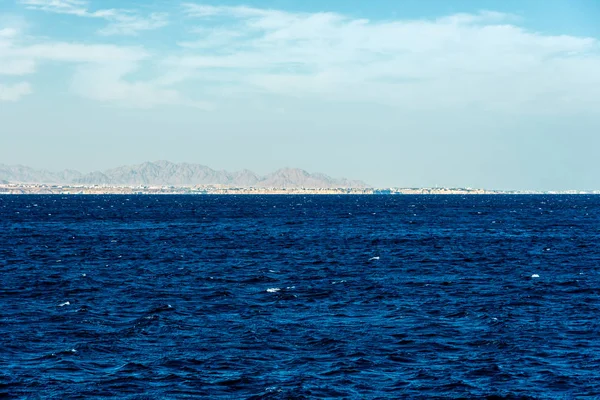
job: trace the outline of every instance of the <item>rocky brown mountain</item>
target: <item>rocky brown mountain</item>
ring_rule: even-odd
[[[102,172],[98,171],[86,174],[71,170],[52,172],[44,170],[38,170],[23,166],[12,166],[0,165],[0,180],[16,183],[73,184],[90,185],[130,185],[161,186],[220,185],[235,187],[306,188],[358,188],[369,187],[365,182],[343,179],[336,179],[320,173],[310,173],[301,169],[287,168],[281,169],[265,176],[260,176],[249,170],[230,172],[222,170],[214,170],[204,165],[185,163],[174,163],[166,161],[157,161],[133,165],[123,166]]]

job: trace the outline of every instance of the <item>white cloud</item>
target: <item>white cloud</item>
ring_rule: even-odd
[[[184,55],[172,56],[165,61],[166,65],[188,71],[196,71],[196,79],[213,83],[220,75],[214,71],[230,70],[225,79],[230,88],[233,79],[238,91],[271,93],[298,97],[313,96],[338,101],[369,101],[407,108],[475,107],[518,112],[560,112],[579,109],[592,110],[600,100],[600,47],[597,39],[562,35],[548,35],[530,31],[517,25],[519,19],[512,15],[486,11],[475,14],[459,14],[431,20],[397,20],[375,21],[356,19],[333,13],[297,13],[240,6],[215,6],[184,3],[182,8],[188,17],[197,19],[204,30],[197,30],[196,38],[178,43],[185,51]],[[218,35],[208,32],[213,28],[218,28]]]
[[[45,42],[14,48],[11,52],[12,55],[18,57],[24,57],[36,60],[57,61],[71,63],[97,63],[102,64],[116,62],[133,62],[145,60],[151,56],[148,52],[139,47],[130,47],[113,45],[95,44],[84,44],[60,42]]]
[[[2,28],[4,29],[0,29],[0,39],[7,38],[11,38],[17,35],[17,30],[13,28]]]
[[[19,100],[23,97],[33,92],[29,83],[25,82],[20,82],[12,85],[8,84],[4,84],[0,83],[0,102],[5,101],[10,102],[14,102]]]
[[[74,93],[82,97],[98,101],[133,107],[152,107],[160,105],[179,105],[207,109],[211,108],[209,104],[190,100],[158,79],[133,79],[134,74],[139,72],[145,64],[152,62],[152,54],[140,47],[122,46],[108,44],[85,44],[43,40],[23,35],[18,31],[0,27],[0,75],[31,75],[48,62],[59,63],[66,67],[74,68],[75,73],[71,82],[71,88]],[[0,83],[0,99],[4,101],[16,101],[32,91],[28,82],[11,85]]]
[[[211,29],[203,28],[196,28],[191,31],[202,38],[190,41],[182,41],[177,43],[178,46],[185,48],[195,49],[202,48],[215,48],[221,46],[232,46],[235,40],[244,37],[243,33],[227,29],[223,29],[215,28]]]
[[[34,60],[30,59],[13,59],[11,60],[2,60],[2,63],[0,65],[0,75],[27,75],[31,74],[35,72],[36,66]]]
[[[190,100],[181,95],[178,91],[164,87],[156,82],[150,81],[127,81],[126,76],[136,72],[138,68],[137,63],[113,63],[101,65],[85,65],[78,68],[72,83],[73,91],[83,97],[103,102],[114,103],[120,105],[144,108],[150,108],[162,105],[176,105],[192,107],[210,111],[213,107],[208,103]]]
[[[168,15],[165,13],[152,13],[147,16],[143,16],[136,12],[120,9],[102,9],[94,11],[89,11],[89,2],[80,0],[20,0],[20,3],[30,9],[91,18],[101,18],[106,20],[110,23],[98,32],[102,35],[106,36],[113,35],[125,35],[134,36],[142,31],[155,30],[168,25]]]
[[[110,17],[111,23],[106,27],[100,30],[99,33],[106,36],[115,35],[136,35],[138,32],[158,29],[168,25],[168,16],[164,13],[152,13],[146,17],[122,13],[117,13]]]
[[[28,8],[52,12],[76,15],[81,16],[87,16],[86,2],[79,0],[21,0],[20,3],[27,6]]]
[[[289,13],[272,10],[255,8],[244,6],[217,6],[189,3],[185,3],[182,5],[187,16],[198,17],[202,17],[225,16],[238,18],[259,17],[264,17],[272,14],[285,15]]]
[[[532,113],[561,113],[576,110],[593,111],[600,106],[600,44],[597,38],[541,34],[521,27],[519,17],[491,11],[451,15],[435,19],[404,20],[400,19],[376,20],[357,19],[331,12],[302,13],[242,6],[214,6],[203,4],[184,3],[181,9],[187,17],[183,25],[188,37],[178,37],[172,48],[156,53],[145,47],[94,43],[87,38],[78,43],[26,37],[13,27],[0,25],[0,75],[25,76],[36,72],[49,62],[62,63],[75,71],[70,87],[78,95],[99,101],[133,106],[150,107],[168,104],[210,108],[207,104],[190,100],[183,94],[185,90],[217,102],[232,96],[258,96],[262,94],[341,102],[369,102],[407,109],[443,109],[495,110]],[[143,16],[137,11],[114,9],[92,9],[86,0],[18,0],[28,7],[45,11],[107,20],[109,24],[98,32],[102,35],[133,35],[144,30],[156,29],[167,24],[167,15],[159,13]]]

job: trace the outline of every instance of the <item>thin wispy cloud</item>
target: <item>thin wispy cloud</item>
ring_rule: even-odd
[[[97,14],[88,12],[86,2],[79,0],[20,0],[20,3],[31,9],[66,14],[81,16],[102,16],[102,13]]]
[[[19,100],[28,94],[32,93],[31,85],[27,82],[21,82],[14,84],[4,84],[0,83],[0,101],[14,102]]]
[[[207,102],[189,100],[174,89],[167,88],[151,79],[135,79],[135,74],[152,58],[152,54],[139,46],[120,46],[109,44],[86,44],[37,39],[27,35],[20,34],[17,30],[5,28],[0,31],[0,101],[18,101],[34,91],[29,82],[22,82],[14,84],[2,82],[2,76],[30,76],[49,63],[63,63],[65,67],[73,70],[73,76],[68,85],[73,93],[82,97],[106,103],[125,106],[146,108],[161,105],[179,105],[207,109],[211,107]]]
[[[106,18],[112,22],[104,28],[98,31],[99,34],[107,36],[116,35],[126,35],[133,36],[139,34],[140,32],[154,30],[164,27],[168,25],[168,14],[164,13],[152,13],[147,16],[142,17],[140,16],[123,12],[115,12],[111,17]]]
[[[7,39],[16,36],[18,32],[16,29],[12,28],[5,27],[5,28],[0,29],[0,40],[5,39]]]
[[[167,62],[170,66],[199,71],[199,75],[211,80],[220,78],[216,70],[232,70],[238,73],[237,87],[239,91],[260,91],[288,96],[318,96],[340,101],[367,101],[411,108],[448,107],[462,107],[485,104],[487,108],[542,111],[548,107],[559,108],[597,105],[600,97],[598,86],[590,86],[591,82],[600,83],[600,56],[598,40],[593,38],[537,34],[515,25],[516,16],[490,11],[483,11],[476,14],[458,14],[436,19],[376,21],[357,19],[334,13],[296,13],[267,9],[184,3],[182,7],[185,14],[206,27],[219,26],[218,37],[211,33],[199,34],[197,39],[179,44],[188,50],[184,56],[172,56]]]
[[[148,15],[142,15],[135,11],[120,9],[100,9],[93,11],[90,10],[88,1],[79,0],[20,0],[20,3],[24,5],[29,9],[49,12],[61,14],[66,14],[90,18],[99,18],[107,20],[109,24],[97,33],[107,36],[114,35],[137,35],[141,32],[158,29],[168,25],[168,14],[156,12]]]
[[[203,4],[189,3],[183,3],[182,6],[185,13],[189,16],[198,17],[202,17],[225,16],[238,18],[261,17],[276,15],[283,16],[289,13],[281,12],[276,10],[255,8],[246,6],[216,6]]]
[[[16,76],[27,75],[31,74],[35,72],[35,64],[34,60],[30,59],[23,59],[15,58],[17,59],[7,60],[0,65],[0,75],[12,75]]]

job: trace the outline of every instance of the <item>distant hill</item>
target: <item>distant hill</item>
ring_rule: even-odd
[[[222,170],[214,170],[204,165],[184,163],[174,163],[166,161],[158,161],[120,167],[103,171],[98,171],[86,174],[71,170],[66,170],[59,172],[52,172],[44,170],[38,170],[23,166],[12,166],[0,165],[0,180],[15,183],[104,185],[138,185],[157,186],[222,185],[234,187],[312,188],[362,188],[370,186],[361,181],[333,178],[321,173],[310,173],[301,169],[287,168],[278,170],[265,176],[260,176],[249,170],[230,172]]]
[[[314,188],[331,188],[338,187],[359,188],[368,187],[367,184],[361,181],[343,179],[335,179],[323,174],[317,173],[312,174],[301,169],[285,168],[276,171],[262,178],[258,181],[257,186],[264,187],[291,188],[297,187]]]
[[[81,172],[70,170],[65,170],[57,173],[44,170],[38,170],[28,167],[20,165],[10,166],[0,164],[0,181],[5,181],[15,183],[44,183],[51,184],[70,183],[82,176]]]

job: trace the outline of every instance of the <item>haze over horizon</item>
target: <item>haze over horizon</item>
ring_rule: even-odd
[[[600,189],[600,112],[600,2],[582,0],[533,2],[512,0],[416,1],[323,1],[225,0],[180,2],[117,0],[1,0],[0,5],[0,164],[19,164],[56,171],[69,168],[89,172],[156,160],[204,164],[214,169],[235,170],[249,169],[262,175],[285,166],[363,181],[379,187],[470,187],[543,190]]]

